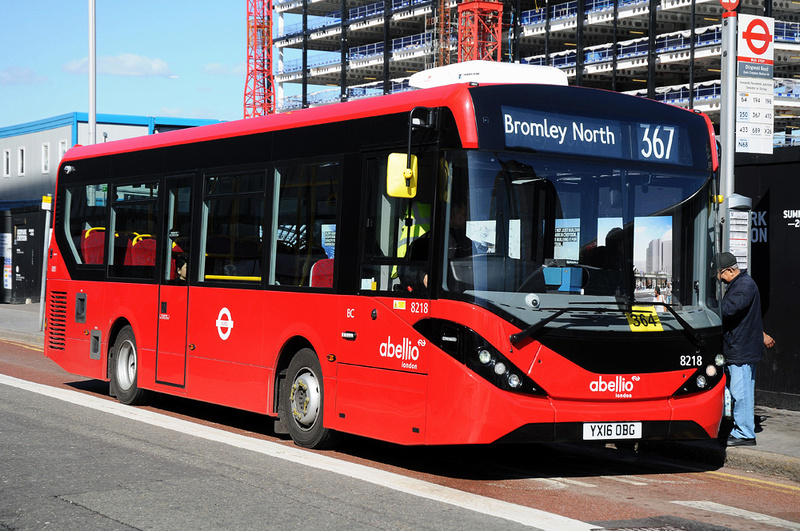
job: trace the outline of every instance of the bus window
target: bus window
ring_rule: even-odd
[[[116,186],[112,195],[110,232],[113,236],[112,253],[109,257],[109,276],[123,278],[156,279],[155,257],[158,222],[157,202],[158,194],[158,183],[148,183],[147,184],[125,185]]]
[[[392,196],[387,189],[387,165],[386,158],[369,159],[368,164],[368,203],[365,211],[364,262],[361,275],[361,291],[398,291],[411,296],[427,296],[430,290],[428,283],[430,240],[433,189],[435,185],[433,155],[427,155],[419,158],[419,170],[418,189],[416,195],[410,198]]]
[[[338,161],[304,162],[276,166],[277,206],[274,210],[273,254],[271,261],[273,274],[270,279],[270,285],[333,288],[333,282],[336,239],[338,192],[341,167]]]
[[[166,196],[165,207],[167,236],[163,247],[165,259],[162,268],[162,280],[169,284],[180,285],[188,283],[188,264],[190,247],[192,195],[192,177],[167,178],[164,194]]]
[[[105,248],[107,189],[106,184],[73,187],[67,189],[65,205],[67,242],[77,264],[103,264],[105,260]]]
[[[201,239],[203,247],[200,254],[199,275],[200,280],[211,281],[232,281],[256,283],[261,281],[262,273],[263,226],[265,201],[264,194],[265,187],[263,171],[244,174],[213,175],[206,178],[203,222]]]

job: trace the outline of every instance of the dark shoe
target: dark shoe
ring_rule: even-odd
[[[738,438],[731,436],[727,439],[727,447],[748,446],[756,446],[757,443],[755,438],[748,439],[744,438]]]

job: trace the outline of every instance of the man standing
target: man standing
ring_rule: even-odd
[[[754,412],[754,394],[756,366],[762,357],[765,346],[772,347],[775,341],[763,332],[759,291],[753,279],[746,273],[739,270],[736,258],[733,254],[727,252],[719,254],[717,262],[719,278],[729,286],[722,301],[723,332],[724,342],[723,351],[728,367],[730,380],[729,387],[733,400],[733,416],[734,426],[727,441],[727,446],[756,446]]]

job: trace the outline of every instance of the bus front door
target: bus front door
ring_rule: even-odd
[[[187,177],[167,178],[166,185],[166,222],[159,241],[164,242],[159,303],[156,372],[156,383],[185,388],[186,378],[187,321],[189,294],[188,280],[189,276],[189,252],[188,245],[191,229],[192,177]]]

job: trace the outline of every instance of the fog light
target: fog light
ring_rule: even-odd
[[[696,384],[698,388],[702,389],[706,387],[707,383],[705,376],[701,375],[699,375],[696,380]]]
[[[706,367],[706,375],[711,378],[715,377],[717,373],[717,369],[714,365],[710,365]]]
[[[484,349],[480,349],[478,353],[478,359],[482,364],[486,365],[490,363],[492,358],[491,354],[488,350]]]
[[[716,366],[720,367],[724,365],[725,361],[725,357],[721,354],[717,354],[714,361]]]
[[[505,374],[506,370],[506,365],[502,362],[497,362],[494,367],[494,371],[497,375],[501,375]]]
[[[521,380],[519,376],[513,373],[511,373],[508,377],[508,383],[510,387],[515,388],[519,388],[522,384]]]

